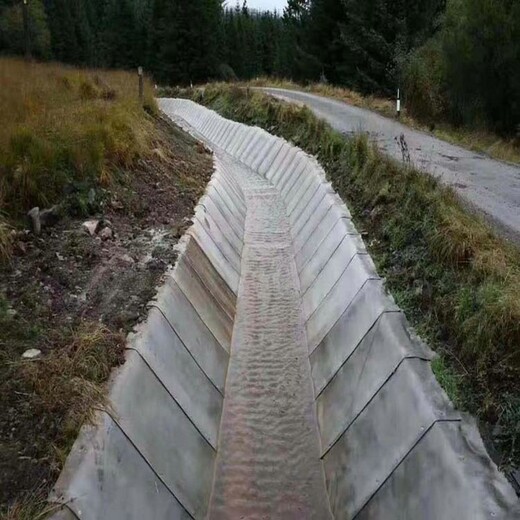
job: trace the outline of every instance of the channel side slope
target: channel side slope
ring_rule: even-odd
[[[379,519],[385,518],[464,519],[513,518],[519,503],[513,490],[487,454],[473,421],[457,413],[433,376],[430,363],[433,353],[411,333],[404,316],[387,294],[346,207],[332,189],[318,163],[292,145],[261,130],[225,120],[217,114],[186,100],[161,100],[163,111],[216,150],[221,149],[266,178],[279,192],[284,202],[292,236],[296,267],[300,280],[302,316],[305,324],[312,381],[314,387],[323,461],[331,509],[336,518]]]
[[[108,405],[98,412],[95,423],[83,427],[49,499],[60,510],[52,517],[57,519],[78,518],[89,520],[195,519],[202,520],[207,517],[218,443],[218,434],[224,399],[224,393],[239,282],[246,210],[243,192],[232,174],[216,161],[214,175],[196,209],[192,226],[180,242],[181,251],[175,268],[166,278],[150,308],[147,320],[128,339],[125,364],[111,377]]]
[[[352,106],[344,102],[309,93],[277,88],[264,88],[264,92],[286,101],[305,105],[334,128],[343,133],[367,133],[380,149],[395,159],[402,161],[402,154],[398,138],[404,134],[413,165],[439,178],[444,183],[452,187],[462,199],[483,213],[505,237],[520,243],[520,166],[495,160],[483,155],[446,142],[420,131],[414,130],[396,121],[384,117],[368,110]]]

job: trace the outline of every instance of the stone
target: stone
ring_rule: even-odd
[[[37,349],[28,349],[22,354],[22,358],[25,359],[30,360],[35,359],[41,356],[41,351]]]
[[[39,215],[42,228],[43,227],[49,227],[54,225],[58,222],[60,217],[59,209],[60,208],[56,205],[48,209],[42,210]]]
[[[91,236],[95,236],[99,230],[100,226],[100,221],[98,220],[88,220],[90,221],[85,221],[82,225],[83,229],[85,229],[90,235]]]
[[[109,240],[113,238],[113,232],[111,228],[107,227],[103,228],[99,235],[100,236],[102,240]]]
[[[39,207],[33,207],[27,214],[30,220],[31,224],[32,231],[38,236],[41,232],[41,228],[40,211]]]

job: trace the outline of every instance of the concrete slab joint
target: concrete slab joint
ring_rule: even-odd
[[[125,365],[114,374],[109,385],[110,408],[99,411],[95,425],[84,425],[49,500],[62,508],[53,519],[176,519],[301,518],[466,520],[515,517],[518,505],[514,492],[488,456],[473,422],[456,412],[431,371],[432,352],[410,331],[404,316],[386,290],[344,204],[334,192],[316,160],[289,143],[262,130],[232,122],[188,100],[172,99],[159,101],[163,113],[214,151],[215,173],[195,211],[193,224],[181,241],[182,249],[177,264],[151,304],[147,320],[129,338]]]

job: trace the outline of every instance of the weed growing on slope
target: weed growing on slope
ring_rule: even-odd
[[[214,84],[189,95],[232,119],[262,127],[289,140],[319,158],[335,188],[348,204],[360,230],[368,235],[367,243],[380,273],[387,281],[387,286],[420,334],[427,338],[441,356],[434,366],[439,379],[456,403],[478,416],[484,426],[490,425],[491,437],[501,454],[498,462],[504,467],[520,462],[520,434],[518,426],[520,386],[520,251],[496,237],[481,219],[464,208],[452,191],[440,185],[431,177],[385,157],[369,144],[366,137],[346,138],[318,119],[307,109],[277,101],[256,91]]]

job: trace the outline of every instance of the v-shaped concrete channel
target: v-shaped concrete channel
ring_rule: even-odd
[[[185,237],[178,264],[152,304],[147,322],[129,339],[126,365],[114,376],[110,391],[111,409],[100,412],[97,425],[84,426],[50,499],[63,506],[54,518],[113,519],[399,519],[462,520],[512,518],[519,510],[515,494],[489,458],[474,424],[456,412],[437,382],[430,369],[431,352],[408,329],[405,318],[387,294],[344,203],[334,193],[317,162],[292,145],[261,130],[225,120],[214,113],[187,100],[161,100],[162,111],[215,151],[215,174],[197,208],[193,225]]]

